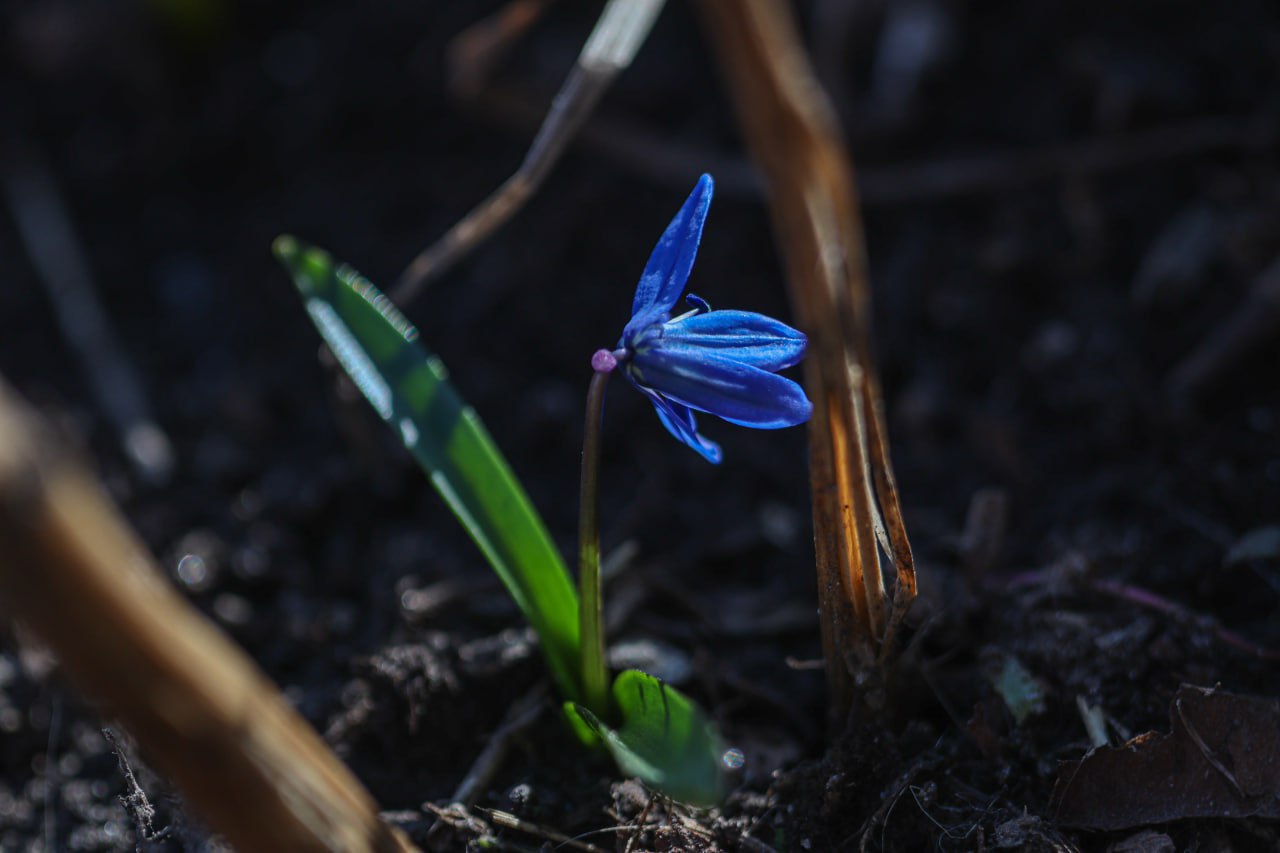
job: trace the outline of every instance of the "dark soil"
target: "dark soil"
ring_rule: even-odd
[[[1181,682],[1275,697],[1277,667],[1219,638],[1223,626],[1262,647],[1280,647],[1280,554],[1226,561],[1233,544],[1280,513],[1278,342],[1269,332],[1201,373],[1187,368],[1244,312],[1265,319],[1254,289],[1280,250],[1280,9],[1274,3],[920,2],[896,4],[799,3],[803,26],[843,118],[861,174],[875,301],[875,335],[906,519],[920,565],[922,597],[881,710],[859,710],[841,737],[827,738],[802,429],[768,434],[708,423],[727,460],[714,468],[668,438],[640,397],[619,385],[608,402],[602,517],[606,551],[634,543],[635,554],[609,591],[621,641],[647,641],[746,753],[746,766],[724,808],[700,815],[657,801],[575,746],[550,709],[516,743],[480,804],[608,849],[842,849],[1277,850],[1275,827],[1258,819],[1194,820],[1101,834],[1058,825],[1049,802],[1058,767],[1090,747],[1079,704],[1101,708],[1112,741],[1169,726],[1170,699]],[[406,262],[514,171],[535,129],[522,114],[449,95],[446,47],[498,2],[89,3],[84,0],[15,0],[0,7],[0,121],[5,158],[25,149],[44,158],[68,207],[106,309],[178,455],[168,485],[146,484],[130,466],[7,212],[0,216],[0,372],[91,451],[110,490],[174,580],[252,655],[351,766],[390,815],[424,845],[436,816],[508,710],[543,678],[542,664],[515,607],[391,434],[362,410],[344,405],[317,356],[319,340],[268,247],[278,232],[297,233],[389,287]],[[581,408],[591,352],[616,340],[650,246],[703,169],[721,180],[692,287],[714,304],[788,316],[779,255],[699,18],[673,1],[638,59],[530,207],[407,311],[490,427],[566,552],[574,540]],[[155,816],[143,826],[102,720],[64,687],[54,662],[13,632],[0,645],[0,846],[7,850],[206,850],[216,846],[169,789],[123,746]],[[590,30],[596,4],[558,3],[496,70],[488,88],[540,113]],[[989,675],[1014,659],[1039,683],[1043,709],[1017,724]],[[890,35],[941,34],[915,75]],[[494,830],[511,850],[555,845],[525,832]],[[475,835],[462,828],[432,835],[437,849],[463,849]],[[1162,597],[1182,610],[1146,607],[1122,589]],[[210,20],[166,17],[165,9],[205,10]],[[177,572],[190,554],[202,570]]]

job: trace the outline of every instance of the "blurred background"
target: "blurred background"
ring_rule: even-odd
[[[456,39],[505,3],[9,0],[0,7],[0,373],[81,445],[173,580],[252,654],[391,810],[446,798],[489,732],[540,670],[513,606],[391,435],[334,391],[314,333],[269,245],[282,232],[316,243],[388,289],[407,263],[514,171],[600,10],[590,1],[528,2],[530,29],[487,70],[467,61]],[[875,301],[874,331],[899,482],[927,599],[950,599],[938,636],[964,665],[1036,621],[994,616],[969,597],[980,578],[1040,569],[1072,555],[1274,643],[1278,555],[1224,564],[1233,543],[1275,519],[1280,500],[1275,365],[1280,354],[1280,7],[1268,2],[969,2],[965,0],[815,0],[793,4],[815,65],[840,117],[859,173]],[[673,2],[540,192],[507,226],[405,309],[494,433],[563,547],[574,542],[581,410],[591,352],[616,341],[650,247],[702,171],[717,177],[717,195],[690,288],[714,305],[789,316],[761,181],[747,156],[696,5]],[[821,752],[821,670],[785,664],[819,657],[804,436],[707,424],[727,458],[717,469],[671,441],[640,397],[618,384],[608,403],[603,480],[604,547],[638,549],[613,590],[626,638],[679,671],[749,753],[746,790],[765,791],[775,770]],[[133,850],[138,829],[117,798],[126,785],[96,716],[63,690],[49,658],[9,631],[0,650],[0,845],[7,849]],[[562,757],[557,732],[513,761],[492,795],[498,808],[519,784],[551,788],[529,815],[558,826],[588,825],[608,798],[607,768]],[[1122,705],[1130,726],[1163,725],[1172,672],[1264,690],[1265,669],[1183,658],[1054,679]],[[174,850],[205,843],[160,782],[142,774]],[[975,559],[967,517],[978,493],[1003,501],[994,554]],[[1007,807],[1043,804],[1043,779],[1011,794]],[[1163,630],[1158,624],[1117,655],[1150,647]],[[1060,667],[1047,645],[1031,663]]]

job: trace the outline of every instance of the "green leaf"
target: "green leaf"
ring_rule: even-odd
[[[350,377],[382,419],[393,428],[490,563],[537,634],[556,683],[566,698],[579,698],[579,639],[577,595],[567,570],[539,515],[472,408],[454,390],[443,362],[420,345],[417,331],[382,292],[348,266],[336,266],[329,254],[284,235],[274,242],[274,253],[292,275],[311,318]]]
[[[725,777],[721,766],[726,752],[715,727],[700,708],[683,694],[654,677],[637,670],[625,670],[614,681],[612,693],[623,724],[616,729],[611,728],[584,706],[571,702],[565,703],[565,710],[574,724],[579,720],[599,736],[624,774],[635,777],[675,799],[706,807],[718,803],[725,793]]]

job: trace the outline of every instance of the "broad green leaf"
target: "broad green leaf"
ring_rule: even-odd
[[[274,253],[292,275],[311,318],[343,367],[381,418],[393,428],[490,563],[538,635],[556,683],[566,698],[579,699],[578,674],[579,640],[577,595],[567,570],[540,517],[473,409],[455,392],[443,363],[418,342],[418,332],[385,296],[349,266],[336,266],[328,254],[284,235],[274,242]]]
[[[706,807],[717,803],[724,796],[725,780],[722,765],[726,752],[714,726],[699,707],[678,691],[652,676],[637,670],[626,670],[619,674],[612,687],[613,697],[623,723],[616,729],[609,727],[587,708],[572,702],[564,704],[571,721],[576,717],[599,736],[624,774],[635,777],[675,799]]]

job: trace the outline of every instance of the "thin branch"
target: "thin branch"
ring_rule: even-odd
[[[477,807],[479,811],[487,814],[494,825],[524,833],[556,844],[558,849],[568,849],[582,851],[586,853],[606,853],[605,849],[541,825],[526,821],[510,813],[481,807]],[[615,827],[605,831],[618,832],[623,827]]]
[[[1269,117],[1225,115],[1195,118],[1126,133],[1080,138],[1032,148],[1023,147],[972,154],[938,154],[926,159],[865,165],[858,172],[858,199],[864,208],[928,204],[1014,190],[1043,183],[1142,169],[1217,152],[1242,154],[1270,152],[1280,140],[1280,125]],[[687,184],[689,175],[706,171],[716,176],[718,196],[757,199],[765,195],[765,185],[754,164],[739,155],[673,138],[650,125],[619,117],[592,117],[578,132],[577,144],[625,171],[679,190]],[[476,114],[495,124],[521,134],[537,127],[544,111],[535,104],[546,95],[508,83],[491,83],[466,101]]]
[[[1236,776],[1227,768],[1205,741],[1187,717],[1183,707],[1182,699],[1179,695],[1174,701],[1174,709],[1185,730],[1204,758],[1228,783],[1239,798],[1245,800],[1247,796]]]
[[[1232,313],[1216,324],[1188,356],[1176,366],[1166,383],[1170,391],[1181,400],[1189,400],[1206,394],[1248,356],[1273,339],[1280,330],[1280,257],[1276,257],[1256,279],[1249,292]]]
[[[143,385],[119,343],[97,293],[90,266],[53,179],[42,158],[35,151],[19,149],[0,173],[0,181],[27,253],[50,298],[62,335],[76,354],[103,411],[121,437],[126,456],[141,476],[153,483],[165,483],[173,468],[173,451],[169,439],[152,418]]]
[[[1094,590],[1186,622],[1198,625],[1212,632],[1219,641],[1257,659],[1268,661],[1280,661],[1280,650],[1264,647],[1227,628],[1210,615],[1198,613],[1183,605],[1147,589],[1111,579],[1097,579],[1089,582],[1089,586]]]
[[[461,97],[471,97],[478,91],[496,63],[538,21],[551,5],[554,0],[512,0],[494,14],[471,25],[451,41],[446,52],[449,75],[449,87]]]
[[[498,771],[514,739],[530,728],[547,706],[547,682],[541,681],[511,707],[500,726],[490,736],[487,744],[453,794],[453,801],[470,807],[482,795]]]
[[[390,295],[398,304],[407,305],[434,279],[446,271],[518,211],[538,189],[587,117],[619,72],[629,66],[666,0],[610,0],[551,107],[521,166],[495,192],[453,226],[442,238],[416,257],[404,271]]]

